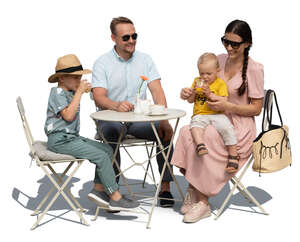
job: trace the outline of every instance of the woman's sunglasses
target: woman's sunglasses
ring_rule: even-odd
[[[130,38],[130,37],[134,40],[136,40],[138,36],[138,35],[139,34],[135,33],[131,35],[125,35],[121,37],[124,42],[127,42]]]
[[[222,42],[225,47],[228,47],[229,45],[234,49],[238,49],[243,42],[244,44],[244,41],[238,42],[228,40],[223,36],[221,39]]]

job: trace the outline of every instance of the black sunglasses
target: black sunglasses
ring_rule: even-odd
[[[244,41],[238,42],[228,40],[223,36],[221,39],[222,42],[225,47],[228,47],[229,45],[234,49],[238,49],[242,43],[246,43]]]
[[[125,35],[121,37],[124,42],[127,42],[130,38],[130,37],[134,40],[136,40],[138,36],[138,35],[139,34],[135,33],[131,35]]]

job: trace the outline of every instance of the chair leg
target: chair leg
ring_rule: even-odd
[[[154,175],[153,168],[151,162],[150,163],[149,161],[150,165],[149,164],[150,168],[154,182],[155,187],[156,185],[155,176]],[[144,182],[145,184],[145,181]]]
[[[147,164],[147,165],[144,177],[142,185],[143,189],[145,186],[146,179],[149,168],[150,163],[151,165],[150,160]]]
[[[94,218],[90,220],[95,221],[97,219],[100,209],[100,208],[98,205],[97,207]]]
[[[122,139],[124,135],[125,127],[127,126],[123,122],[121,130],[120,135],[117,142],[117,147],[116,147],[114,152],[112,162],[114,166],[115,164],[117,168],[121,177],[122,177],[124,183],[130,195],[135,199],[135,195],[133,193],[130,188],[127,180],[120,168],[120,167],[117,161],[116,160],[117,152],[119,149],[121,142]]]
[[[69,189],[65,188],[66,192],[72,200],[77,206],[80,210],[80,212],[84,212],[86,211],[77,200],[72,194]],[[60,185],[62,185],[63,181],[64,180],[62,180],[66,173],[65,171],[60,177],[57,173],[56,173],[54,169],[50,166],[49,168],[55,176],[57,178],[59,186]],[[68,168],[72,166],[74,162],[73,162],[65,169],[68,170],[70,169]]]
[[[247,162],[247,163],[241,172],[240,176],[238,178],[235,176],[234,175],[231,179],[231,181],[234,185],[230,192],[227,196],[221,207],[218,211],[216,216],[215,219],[216,220],[219,218],[222,213],[224,209],[226,204],[227,204],[235,189],[238,188],[238,189],[241,193],[249,202],[253,202],[262,212],[263,214],[268,215],[266,212],[258,202],[253,196],[246,188],[241,182],[241,180],[252,162],[254,158],[253,159],[253,155],[251,155],[251,156]]]
[[[41,212],[40,210],[41,208],[48,199],[52,192],[54,192],[55,188],[53,185],[47,194],[40,203],[35,210],[31,215],[32,216],[34,216],[40,213]],[[61,178],[63,178],[72,166],[74,162],[70,162],[70,163],[63,172],[61,176]],[[52,168],[52,172],[54,171]]]
[[[63,196],[66,201],[71,207],[73,209],[80,219],[81,222],[86,225],[89,225],[83,217],[81,212],[79,212],[73,203],[66,195],[64,191],[64,190],[67,185],[71,180],[73,177],[75,173],[79,168],[81,166],[82,162],[78,162],[77,167],[75,167],[70,175],[64,183],[60,186],[59,185],[53,178],[51,175],[43,165],[41,165],[41,167],[45,173],[57,190],[56,194],[54,196],[49,203],[42,213],[38,216],[37,220],[34,224],[31,229],[35,229],[44,216],[48,211],[60,194]],[[53,168],[49,164],[47,165],[50,170],[55,172]]]
[[[240,183],[242,182],[238,183],[237,188],[239,191],[243,196],[249,203],[253,203],[251,199],[244,190],[244,188],[240,186],[243,185]],[[234,180],[234,176],[230,181],[231,181],[233,185],[237,182]]]
[[[240,181],[239,184],[242,187],[243,191],[250,200],[250,202],[255,204],[261,211],[263,214],[268,215],[269,215],[263,208],[261,205],[254,197]]]
[[[41,212],[40,210],[41,208],[48,199],[51,194],[55,189],[55,188],[53,185],[52,187],[42,200],[35,210],[31,215],[31,216],[35,216],[37,215]]]
[[[58,190],[58,193],[62,195],[66,201],[71,207],[79,217],[81,222],[86,225],[89,225],[86,221],[82,215],[82,213],[78,211],[76,207],[72,202],[66,195],[64,191],[64,190],[67,185],[71,180],[76,172],[82,164],[82,160],[81,162],[78,162],[77,167],[75,167],[70,175],[64,183],[59,187],[58,183],[53,179],[49,173],[48,173],[51,179],[52,179],[52,183],[55,185]],[[53,170],[54,171],[52,167],[49,165],[48,164],[49,169]],[[74,196],[73,198],[75,199]]]
[[[234,175],[234,180],[232,179],[230,180],[233,180],[234,185],[230,192],[227,196],[225,200],[221,206],[221,207],[218,211],[216,216],[215,219],[216,221],[219,218],[223,211],[225,207],[225,206],[228,202],[234,191],[237,187],[240,182],[240,181],[244,175],[246,171],[249,167],[253,159],[253,157],[252,155],[243,169],[239,177],[237,179]]]
[[[149,152],[147,145],[146,143],[145,145],[146,149],[148,158],[149,159],[145,173],[142,186],[144,189],[145,185],[146,179],[148,172],[150,166],[152,177],[155,185],[156,187],[156,183],[154,174],[151,162],[151,159],[150,161],[153,151],[154,147],[154,143],[153,141],[150,153]]]
[[[222,205],[218,211],[216,216],[215,219],[216,221],[222,213],[226,205],[233,194],[233,193],[236,188],[238,184],[236,183],[231,190],[224,201]]]
[[[41,221],[44,216],[48,211],[58,197],[60,193],[58,192],[60,191],[58,191],[48,204],[47,206],[42,213],[38,216],[37,220],[31,228],[31,230],[35,229],[38,225],[40,221]]]

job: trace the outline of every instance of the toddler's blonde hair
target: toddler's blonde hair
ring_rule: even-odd
[[[203,54],[198,58],[197,65],[198,67],[200,63],[201,64],[202,64],[209,61],[214,61],[216,65],[216,68],[219,68],[219,64],[217,56],[213,53],[207,52]]]

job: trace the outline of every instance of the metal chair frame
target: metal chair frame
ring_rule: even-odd
[[[268,215],[268,214],[263,208],[261,205],[255,198],[247,189],[242,183],[241,180],[246,172],[253,161],[254,158],[252,154],[251,155],[238,177],[235,175],[232,177],[230,181],[233,185],[232,189],[230,191],[226,197],[223,203],[219,209],[218,210],[215,219],[216,220],[219,218],[223,211],[225,207],[228,202],[236,189],[238,189],[246,200],[250,203],[254,203],[260,210],[263,214]]]
[[[109,142],[106,140],[98,126],[99,126],[96,120],[94,120],[96,127],[96,133],[94,138],[97,140],[104,142],[108,144],[115,144],[119,146],[115,149],[123,148],[126,153],[129,157],[133,164],[129,167],[123,170],[123,172],[127,171],[129,169],[134,166],[138,165],[144,168],[145,172],[144,178],[142,183],[129,184],[132,185],[136,185],[140,184],[144,187],[147,175],[149,176],[152,181],[156,184],[155,179],[155,178],[152,166],[151,161],[153,150],[156,146],[154,141],[150,141],[146,139],[139,139],[131,135],[126,135],[124,138],[123,136],[121,142]],[[148,159],[143,162],[137,162],[133,159],[128,150],[128,148],[132,147],[136,147],[137,146],[145,146],[147,154],[147,158]],[[90,99],[94,102],[93,92],[90,92]],[[148,170],[150,166],[152,176],[151,178],[148,174]],[[148,160],[147,168],[145,170],[144,166],[143,166]],[[116,177],[120,176],[124,176],[120,173],[116,175]],[[97,111],[99,111],[99,109],[95,104],[96,110]],[[149,148],[151,148],[150,152]],[[123,177],[124,181],[125,177]]]
[[[62,195],[65,200],[75,212],[80,219],[80,222],[85,225],[89,225],[86,221],[82,214],[85,210],[75,198],[67,187],[68,184],[82,164],[85,159],[81,159],[59,160],[50,160],[46,161],[39,158],[34,148],[34,140],[28,123],[25,114],[25,110],[22,101],[19,96],[16,101],[17,101],[17,105],[20,115],[26,138],[33,158],[32,159],[36,161],[36,165],[41,168],[46,175],[52,183],[52,187],[31,215],[33,216],[37,216],[37,220],[31,228],[32,230],[37,227],[44,216],[55,202],[59,195]],[[62,163],[66,163],[68,164],[61,175],[60,175],[54,170],[53,165]],[[50,196],[56,189],[57,191],[54,196],[49,202],[46,207],[42,212],[41,210],[42,206],[46,203]],[[63,183],[63,179],[74,164],[77,164],[69,174],[67,179]],[[54,180],[53,176],[56,178]],[[51,172],[53,175],[52,177]],[[68,198],[67,193],[69,196]]]
[[[135,137],[131,135],[126,135],[119,144],[118,142],[110,142],[106,140],[102,133],[99,129],[98,124],[96,120],[94,120],[96,126],[97,132],[95,136],[95,139],[103,142],[108,144],[112,144],[119,145],[118,148],[122,148],[130,159],[132,163],[133,164],[123,170],[123,173],[128,170],[134,166],[140,166],[144,169],[145,173],[144,178],[142,183],[138,183],[130,184],[128,185],[137,185],[142,184],[142,187],[146,186],[145,185],[146,180],[147,176],[148,176],[153,183],[156,184],[155,178],[151,162],[151,159],[155,156],[151,155],[153,154],[153,149],[157,147],[157,146],[154,141],[150,141],[146,139],[140,139]],[[147,155],[147,159],[142,162],[136,162],[128,150],[128,148],[135,147],[141,147],[144,146],[146,150]],[[148,173],[148,171],[150,167],[152,178]],[[146,169],[144,168],[144,164],[148,161]],[[115,177],[121,176],[121,173],[117,173]]]
[[[235,174],[230,180],[230,181],[233,185],[232,189],[231,189],[226,198],[221,206],[218,210],[215,219],[216,220],[219,218],[228,202],[236,189],[238,189],[248,202],[253,203],[258,207],[263,214],[268,215],[268,214],[263,208],[261,205],[247,189],[242,183],[241,180],[246,172],[253,161],[254,159],[253,155],[252,153],[250,157],[248,160],[245,165],[245,166],[240,173],[240,175],[238,178]],[[273,104],[273,98],[272,98],[268,101],[271,101],[267,104],[270,108]],[[264,126],[268,125],[265,121]],[[264,90],[265,95],[267,91],[268,90]],[[271,108],[268,109],[271,110]],[[264,103],[265,99],[263,102]]]

